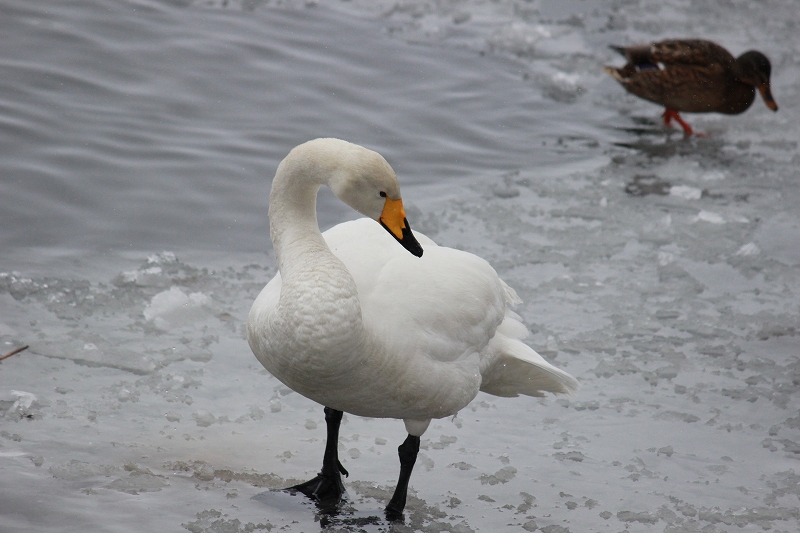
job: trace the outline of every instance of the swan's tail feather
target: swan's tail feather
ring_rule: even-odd
[[[515,397],[521,394],[531,396],[541,397],[546,392],[565,394],[573,394],[578,388],[578,382],[573,376],[549,363],[531,348],[518,340],[498,333],[492,341],[497,354],[492,364],[481,373],[483,377],[480,390],[497,396]]]
[[[522,323],[522,319],[519,315],[507,308],[505,309],[505,317],[502,323],[496,328],[496,335],[502,335],[511,339],[523,339],[528,337],[530,333],[526,326]]]
[[[511,306],[515,306],[522,303],[522,299],[517,295],[516,291],[502,280],[499,280],[502,286],[504,292],[506,303]],[[519,317],[515,313],[515,316]]]

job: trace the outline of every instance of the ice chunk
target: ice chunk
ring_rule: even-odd
[[[749,242],[749,243],[742,245],[739,249],[734,255],[741,256],[750,256],[757,255],[761,252],[759,248],[754,242]]]
[[[41,408],[49,405],[49,402],[40,400],[35,394],[26,391],[10,390],[10,395],[14,398],[13,403],[8,409],[5,414],[6,418],[18,420],[25,418],[31,419],[36,418],[40,418],[39,412]]]
[[[702,179],[706,181],[717,181],[725,179],[726,175],[724,171],[718,170],[712,170],[703,174]]]
[[[487,39],[490,49],[509,52],[519,57],[534,57],[536,54],[536,44],[543,39],[552,38],[552,34],[546,27],[539,25],[533,26],[519,22],[515,22],[504,26],[498,30]]]
[[[569,460],[577,462],[581,462],[585,459],[585,455],[581,452],[577,451],[571,451],[569,452],[558,452],[552,455],[560,460]]]
[[[649,175],[635,175],[632,181],[626,184],[625,188],[625,192],[633,196],[646,196],[650,194],[665,195],[669,194],[672,186],[670,182],[663,180],[656,175],[647,174]]]
[[[700,199],[702,195],[702,190],[698,188],[689,186],[681,185],[671,186],[669,193],[670,195],[680,197],[685,199],[694,200]]]
[[[146,261],[150,264],[156,264],[173,263],[177,262],[177,258],[174,252],[168,251],[160,252],[162,253],[149,255]]]
[[[218,421],[213,414],[206,410],[201,409],[194,413],[192,415],[196,422],[199,427],[207,427]]]
[[[543,95],[555,101],[566,103],[571,103],[575,101],[585,89],[580,82],[580,76],[577,74],[571,74],[559,71],[551,75],[543,75],[536,78],[542,89]]]
[[[722,216],[716,213],[708,211],[703,210],[698,213],[699,214],[695,217],[695,221],[701,221],[710,223],[715,224],[724,224],[725,220]]]
[[[147,468],[143,468],[131,463],[126,463],[124,469],[130,473],[128,477],[118,478],[105,486],[107,488],[134,495],[144,492],[157,492],[170,485],[164,480],[163,477],[155,474]]]
[[[483,474],[478,478],[483,485],[487,484],[491,485],[504,484],[516,477],[517,469],[511,466],[507,466],[502,468],[493,474]]]
[[[658,449],[657,454],[657,455],[661,455],[663,454],[667,456],[667,457],[671,457],[673,455],[674,451],[672,445],[667,445],[669,446],[662,447]]]
[[[161,267],[156,266],[149,268],[122,272],[119,277],[121,282],[127,284],[136,284],[145,286],[147,285],[156,284],[152,282],[152,278],[158,279],[163,273]]]
[[[639,512],[625,511],[621,511],[617,513],[617,517],[620,521],[627,522],[637,522],[645,524],[653,524],[657,523],[659,519],[657,515],[646,511]]]
[[[68,481],[81,481],[100,476],[109,476],[115,474],[119,470],[117,466],[102,464],[96,464],[72,459],[66,463],[54,465],[49,468],[50,473],[56,478]]]
[[[37,398],[33,393],[23,391],[11,390],[10,393],[18,398],[12,408],[17,409],[30,409]]]
[[[206,308],[210,303],[210,298],[201,292],[196,292],[188,295],[179,288],[174,286],[167,290],[156,294],[143,312],[144,316],[148,321],[152,321],[157,328],[166,330],[174,327],[186,325],[198,320],[204,319],[208,314]]]

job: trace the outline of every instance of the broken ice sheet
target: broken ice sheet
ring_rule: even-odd
[[[210,298],[201,292],[195,292],[187,294],[178,287],[174,286],[167,290],[159,293],[154,296],[142,313],[148,321],[152,321],[159,329],[166,330],[199,322],[210,316],[209,308],[211,304]]]

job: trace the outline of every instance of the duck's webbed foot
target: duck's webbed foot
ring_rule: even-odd
[[[694,134],[701,137],[707,136],[701,132],[694,132],[690,125],[682,119],[677,111],[667,108],[662,116],[665,126],[671,126],[671,122],[674,118],[682,128],[684,132],[685,137],[688,137]]]

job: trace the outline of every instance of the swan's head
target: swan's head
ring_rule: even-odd
[[[338,141],[341,145],[335,153],[336,166],[329,179],[328,184],[337,197],[360,213],[378,222],[405,248],[415,256],[422,257],[423,249],[414,236],[407,221],[395,172],[380,154],[357,145]]]

